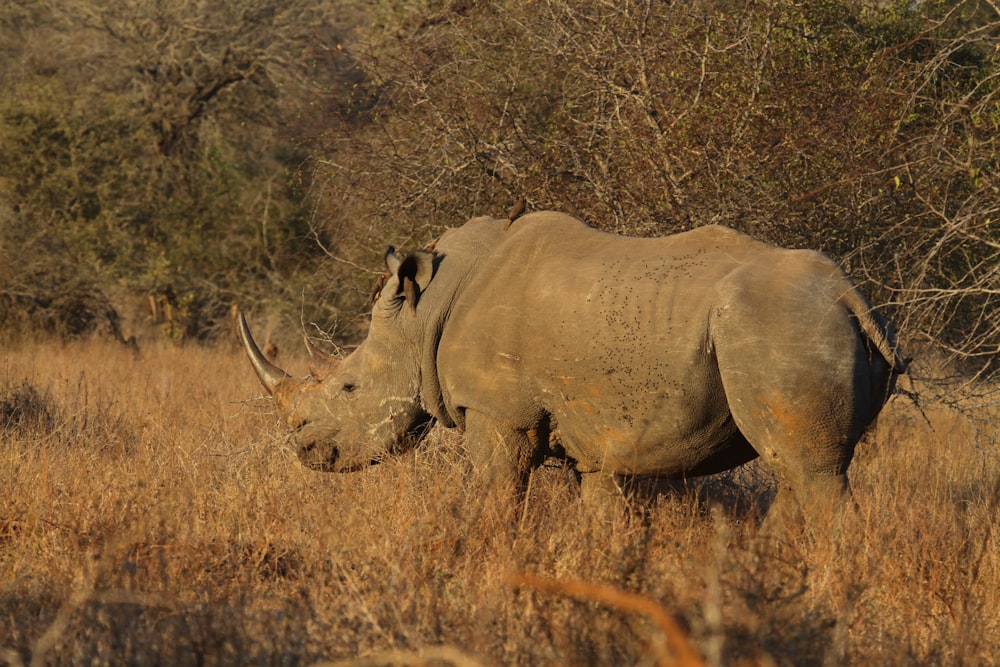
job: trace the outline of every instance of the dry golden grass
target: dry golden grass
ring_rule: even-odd
[[[951,408],[926,406],[926,420],[906,398],[895,398],[855,459],[851,477],[860,511],[841,528],[778,547],[756,537],[756,499],[768,497],[767,475],[751,468],[663,493],[631,515],[587,515],[559,468],[544,468],[534,478],[528,508],[483,508],[483,491],[467,479],[460,438],[442,430],[411,455],[354,475],[326,475],[307,471],[280,445],[282,433],[244,360],[228,350],[166,348],[132,352],[94,342],[5,349],[0,376],[0,662],[31,664],[349,664],[590,665],[651,664],[677,658],[676,645],[659,630],[671,617],[706,663],[732,665],[811,664],[990,664],[1000,652],[1000,544],[995,527],[1000,473],[997,412],[985,408],[966,416]],[[540,576],[554,589],[513,588],[512,575]]]

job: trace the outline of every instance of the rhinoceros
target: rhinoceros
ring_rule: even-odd
[[[585,497],[605,492],[624,476],[681,478],[722,472],[761,456],[776,474],[779,489],[769,512],[807,516],[821,506],[836,506],[848,499],[847,471],[858,440],[883,407],[904,367],[892,328],[837,265],[819,252],[776,248],[722,226],[707,226],[661,238],[631,238],[600,232],[561,212],[534,212],[516,220],[478,217],[445,232],[430,251],[415,251],[401,260],[391,247],[384,257],[389,276],[374,296],[369,333],[359,347],[318,377],[293,378],[261,355],[241,314],[240,334],[251,364],[284,418],[301,462],[320,471],[354,471],[414,445],[431,421],[462,430],[474,466],[494,482],[523,489],[530,472],[550,456],[563,457],[578,474]]]

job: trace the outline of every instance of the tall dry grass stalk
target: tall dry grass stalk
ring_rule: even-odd
[[[506,579],[519,571],[559,581],[572,580],[660,604],[697,652],[714,664],[990,664],[1000,652],[1000,540],[995,529],[999,473],[997,411],[987,407],[964,414],[953,407],[926,406],[922,415],[907,399],[895,398],[858,452],[851,474],[859,510],[837,530],[815,532],[789,544],[775,545],[756,537],[757,502],[767,503],[768,477],[753,466],[726,477],[673,486],[627,515],[596,516],[586,513],[561,469],[544,467],[533,478],[528,506],[482,512],[482,491],[470,483],[459,436],[436,430],[417,452],[363,472],[340,476],[309,472],[281,445],[282,433],[245,362],[229,350],[166,347],[135,356],[119,347],[95,342],[6,349],[0,362],[0,660],[13,664],[347,664],[648,665],[651,627],[635,615],[591,600],[512,589]]]

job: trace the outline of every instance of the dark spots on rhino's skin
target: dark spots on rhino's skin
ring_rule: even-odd
[[[629,428],[633,428],[635,421],[629,410],[628,406],[623,406],[620,418],[622,423],[626,424]]]

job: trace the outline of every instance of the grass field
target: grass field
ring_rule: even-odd
[[[647,665],[678,656],[675,641],[665,642],[654,612],[667,612],[708,665],[982,665],[1000,662],[1000,538],[996,526],[1000,480],[997,409],[958,409],[930,403],[920,413],[906,397],[895,397],[858,451],[850,474],[859,511],[842,531],[814,534],[780,547],[757,537],[756,522],[771,490],[766,472],[751,466],[727,476],[676,485],[627,514],[588,515],[559,467],[544,468],[533,477],[527,507],[496,508],[469,479],[458,435],[436,430],[417,452],[363,472],[333,476],[307,471],[281,444],[283,434],[246,361],[230,349],[146,348],[141,356],[103,342],[7,348],[0,359],[0,664],[306,665],[330,660],[342,664]],[[547,578],[546,591],[512,587],[511,576],[521,573]],[[281,359],[292,370],[306,365]]]

